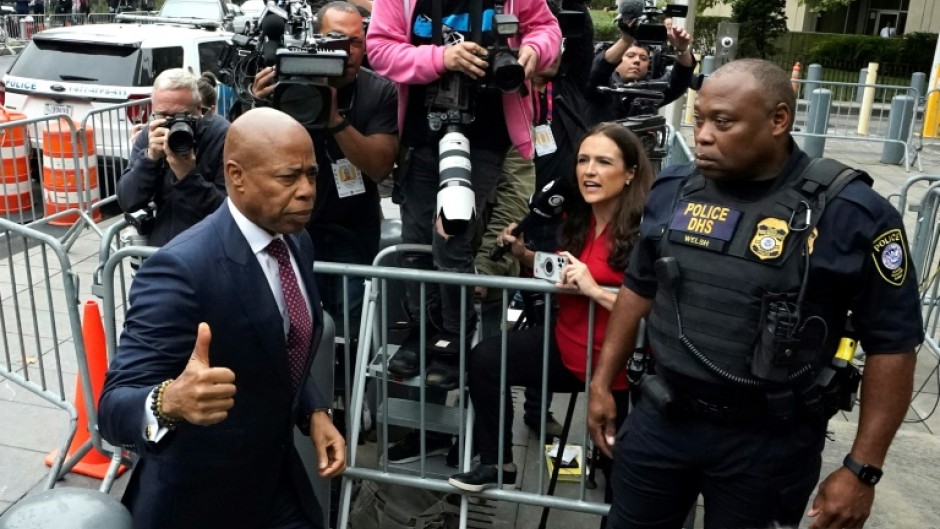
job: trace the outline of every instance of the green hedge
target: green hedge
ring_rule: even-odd
[[[616,11],[612,10],[606,12],[599,10],[592,9],[590,12],[594,27],[595,35],[594,37],[596,42],[605,41],[613,41],[620,38],[620,31],[613,19],[616,15]],[[592,3],[592,7],[596,5],[596,0]]]
[[[823,64],[843,64],[851,68],[864,67],[869,62],[877,62],[885,64],[909,64],[929,72],[938,36],[936,33],[913,32],[898,38],[887,39],[878,36],[860,35],[831,35],[819,40],[808,52],[809,60]]]

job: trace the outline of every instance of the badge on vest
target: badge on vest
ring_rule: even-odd
[[[686,201],[681,201],[675,211],[670,226],[669,241],[694,246],[713,251],[721,252],[732,238],[736,227],[741,217],[741,211],[732,208],[711,204]]]
[[[761,260],[775,259],[781,256],[783,252],[785,240],[790,231],[786,220],[774,218],[766,218],[758,222],[754,236],[751,241],[749,247],[752,253]]]
[[[878,236],[873,242],[872,255],[879,273],[885,281],[894,286],[901,286],[905,280],[907,268],[907,259],[906,242],[900,229],[892,229]]]

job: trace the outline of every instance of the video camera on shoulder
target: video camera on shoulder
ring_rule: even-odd
[[[688,13],[688,6],[672,4],[668,4],[663,8],[658,8],[653,0],[622,0],[618,7],[619,13],[617,19],[618,28],[624,33],[631,36],[639,43],[646,46],[661,46],[666,43],[668,36],[663,20],[670,17],[686,17]]]
[[[256,73],[266,66],[275,66],[278,82],[273,94],[273,106],[293,117],[308,129],[326,128],[332,103],[332,93],[326,79],[344,75],[351,45],[347,37],[334,33],[323,35],[313,33],[313,16],[306,0],[290,1],[284,10],[270,3],[265,7],[255,23],[246,26],[245,33],[233,35],[231,45],[220,55],[220,81],[234,87],[236,95],[246,106],[253,103],[250,89]]]

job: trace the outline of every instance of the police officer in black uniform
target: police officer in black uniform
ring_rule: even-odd
[[[851,375],[827,376],[849,315],[868,355],[863,376],[858,434],[843,466],[824,479],[808,513],[814,528],[861,528],[867,519],[888,447],[905,414],[912,390],[915,350],[924,337],[915,274],[909,262],[907,242],[899,212],[870,188],[870,178],[833,161],[812,161],[790,139],[795,103],[787,74],[767,61],[747,59],[726,64],[705,81],[695,105],[696,163],[664,170],[655,183],[645,209],[640,235],[615,304],[591,390],[589,426],[597,446],[614,456],[614,498],[609,517],[610,528],[679,528],[700,492],[705,497],[705,528],[751,528],[798,524],[819,477],[826,424],[835,410],[828,404],[832,395],[851,390]],[[638,404],[619,432],[614,432],[615,407],[608,385],[625,365],[642,317],[647,317],[653,368],[643,376]]]

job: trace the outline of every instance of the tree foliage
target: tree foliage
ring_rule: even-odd
[[[857,0],[800,0],[800,4],[806,6],[811,12],[820,13],[844,7],[847,7]]]
[[[740,23],[738,57],[753,57],[768,58],[774,55],[775,51],[773,44],[774,39],[787,32],[785,5],[787,0],[732,0],[732,21]]]

